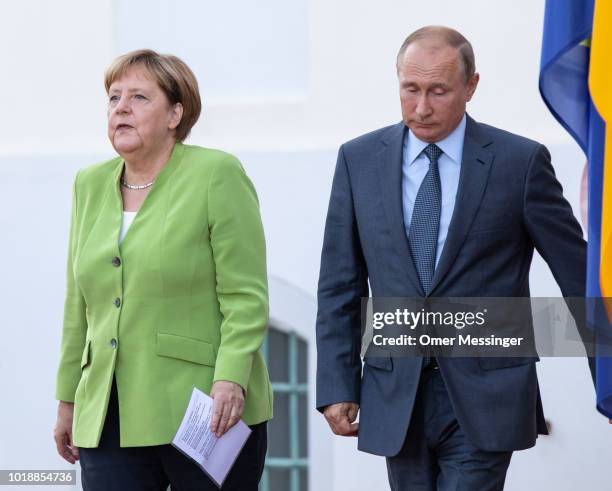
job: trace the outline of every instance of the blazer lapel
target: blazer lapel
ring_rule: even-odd
[[[392,239],[398,254],[399,259],[408,277],[413,284],[420,296],[424,295],[412,258],[410,251],[408,239],[406,235],[403,214],[402,191],[402,171],[403,155],[404,123],[401,122],[391,128],[382,138],[383,145],[378,158],[378,171],[381,188],[381,197],[390,227]]]
[[[485,148],[491,143],[491,139],[469,115],[467,120],[462,160],[457,195],[446,241],[432,281],[431,293],[433,293],[449,270],[466,238],[467,234],[480,205],[485,190],[494,156],[495,155]]]
[[[169,160],[161,169],[155,179],[155,181],[137,213],[121,244],[120,248],[123,248],[133,234],[134,225],[139,225],[145,215],[145,217],[151,213],[149,209],[151,206],[150,202],[152,201],[151,195],[161,193],[164,188],[164,183],[169,179],[180,163],[184,154],[185,146],[180,142],[176,142],[174,146]],[[123,216],[123,202],[120,187],[120,178],[123,168],[125,162],[121,159],[114,177],[114,195],[115,205],[119,210],[119,216]],[[115,236],[118,241],[122,220],[120,220]]]

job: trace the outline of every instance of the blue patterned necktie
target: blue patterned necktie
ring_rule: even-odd
[[[443,152],[436,144],[430,144],[422,151],[428,156],[430,163],[428,171],[419,188],[414,205],[409,231],[409,240],[411,253],[421,284],[426,296],[430,292],[435,266],[437,244],[441,207],[441,185],[438,166],[438,160]],[[430,353],[423,356],[422,366],[426,367],[431,364],[434,359]]]
[[[428,156],[430,163],[428,171],[418,191],[413,210],[409,231],[409,241],[412,257],[425,295],[429,294],[435,267],[436,253],[441,207],[441,186],[438,165],[438,160],[443,152],[436,144],[430,144],[422,151]]]

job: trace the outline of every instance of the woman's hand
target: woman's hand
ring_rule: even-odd
[[[79,453],[78,448],[72,445],[72,429],[74,405],[75,404],[63,401],[60,401],[58,407],[58,414],[56,424],[54,430],[54,437],[58,453],[63,458],[70,463],[73,464],[79,459]]]
[[[217,437],[220,437],[228,430],[238,422],[242,414],[244,406],[244,392],[241,386],[235,383],[227,381],[215,381],[212,387],[210,395],[213,399],[213,415],[211,423],[211,430],[215,433]]]

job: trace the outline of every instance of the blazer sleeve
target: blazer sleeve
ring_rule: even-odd
[[[216,291],[222,315],[220,346],[218,350],[213,381],[223,380],[237,383],[246,391],[250,377],[254,355],[260,349],[267,329],[269,315],[265,239],[256,192],[238,160],[229,156],[212,171],[208,192],[208,224],[216,274]]]
[[[316,407],[321,411],[330,404],[342,402],[360,402],[361,366],[361,297],[368,297],[367,271],[358,234],[352,191],[343,146],[339,151],[332,188],[323,241],[318,289],[318,308],[316,328],[317,352],[317,388]]]
[[[584,298],[586,293],[586,243],[583,238],[581,228],[573,213],[571,206],[564,197],[562,187],[555,175],[549,151],[542,145],[538,145],[531,157],[526,178],[524,198],[524,218],[528,232],[537,250],[547,263],[569,306],[588,354],[592,354],[594,343],[594,334],[586,325],[586,314]],[[588,361],[593,381],[595,377],[594,358],[589,357]]]
[[[81,361],[84,349],[87,329],[86,312],[86,304],[83,296],[76,283],[74,273],[74,262],[76,258],[77,230],[77,200],[78,172],[74,180],[73,191],[72,208],[67,261],[67,282],[60,353],[60,358],[56,384],[56,399],[68,402],[74,402],[75,392],[81,377]]]

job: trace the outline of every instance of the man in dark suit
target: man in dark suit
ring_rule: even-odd
[[[533,358],[468,358],[366,357],[361,365],[361,297],[378,297],[529,297],[529,269],[535,247],[547,262],[565,298],[585,296],[585,246],[579,226],[555,176],[547,148],[536,142],[475,121],[464,111],[478,84],[472,47],[460,33],[446,27],[425,27],[408,36],[396,57],[403,122],[359,137],[340,146],[324,236],[318,294],[317,341],[317,406],[336,435],[359,436],[358,449],[387,457],[388,477],[393,490],[502,490],[512,451],[533,447],[538,434],[547,434]]]

